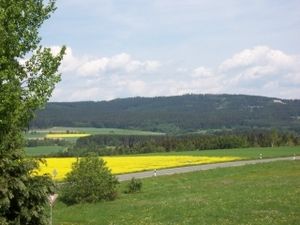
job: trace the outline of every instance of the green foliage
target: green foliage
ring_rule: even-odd
[[[46,108],[38,113],[38,117],[33,121],[32,126],[37,127],[70,126],[102,127],[133,128],[144,130],[159,131],[172,134],[176,134],[184,132],[203,131],[209,131],[213,129],[232,129],[273,128],[294,131],[300,133],[300,100],[282,100],[283,104],[274,102],[274,98],[240,95],[185,95],[181,96],[145,98],[140,97],[121,99],[116,99],[111,101],[93,102],[53,103],[48,103]]]
[[[1,190],[1,214],[0,218],[10,224],[48,224],[48,213],[47,208],[48,202],[47,198],[49,194],[54,192],[54,185],[50,177],[46,176],[36,176],[31,173],[32,170],[37,168],[37,162],[29,159],[26,160],[19,157],[19,160],[7,160],[5,169],[1,167],[1,178],[0,182]],[[2,159],[0,163],[4,163]]]
[[[116,188],[118,183],[118,181],[115,176],[112,175],[110,170],[106,166],[106,162],[102,159],[93,156],[90,156],[80,159],[72,165],[72,171],[66,175],[66,182],[62,188],[61,193],[61,200],[67,204],[73,204],[85,202],[95,202],[103,200],[113,200],[116,198],[117,192]]]
[[[125,191],[123,192],[128,193],[133,193],[140,192],[142,188],[142,181],[134,178],[132,178],[128,184]]]
[[[45,138],[41,139],[32,139],[26,140],[26,147],[30,147],[47,146],[64,146],[66,147],[71,144],[70,143],[63,139],[54,139]]]
[[[44,105],[49,98],[56,83],[60,80],[60,76],[57,70],[66,48],[62,48],[58,55],[53,56],[49,48],[44,48],[39,45],[40,38],[38,34],[38,30],[44,21],[49,18],[50,14],[55,10],[55,1],[51,0],[46,4],[40,0],[0,0],[0,114],[0,219],[1,223],[21,225],[32,224],[38,224],[40,225],[48,223],[45,208],[48,202],[47,197],[53,190],[53,186],[49,177],[32,176],[32,171],[37,168],[38,162],[31,160],[26,160],[23,148],[24,143],[23,136],[23,132],[28,126],[29,122],[33,117],[33,112],[37,109]]]
[[[82,137],[77,140],[74,147],[69,148],[67,152],[59,153],[53,153],[59,156],[83,156],[87,155],[91,152],[101,156],[106,155],[137,154],[159,152],[170,152],[174,151],[178,152],[183,151],[190,151],[214,149],[227,149],[253,147],[268,147],[277,146],[292,146],[300,144],[300,138],[291,133],[284,133],[275,131],[263,130],[251,130],[253,131],[241,132],[221,132],[213,134],[198,134],[176,135],[169,136],[169,135],[152,136],[138,135],[93,135],[86,137]],[[275,139],[273,133],[276,132]]]

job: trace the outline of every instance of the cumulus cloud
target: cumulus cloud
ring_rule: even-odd
[[[206,77],[210,77],[214,76],[213,71],[212,73],[211,69],[203,67],[199,67],[195,69],[194,69],[193,73],[190,75],[193,77],[199,77],[197,78],[201,77],[205,78]]]
[[[251,49],[244,50],[238,53],[221,63],[218,69],[218,73],[222,74],[225,83],[227,88],[224,90],[229,90],[231,89],[241,93],[266,95],[287,98],[298,98],[297,93],[299,93],[298,88],[294,86],[294,83],[300,80],[300,62],[298,56],[289,55],[281,51],[272,49],[266,46],[258,46]],[[290,93],[296,93],[291,95]]]
[[[106,100],[118,97],[176,95],[190,93],[219,93],[248,94],[269,96],[285,98],[299,98],[300,94],[300,65],[299,56],[290,55],[278,50],[265,46],[258,46],[251,49],[245,49],[222,62],[214,68],[210,68],[203,66],[197,66],[190,68],[180,65],[161,62],[154,60],[146,60],[136,59],[127,53],[122,53],[111,56],[100,57],[82,56],[78,56],[74,54],[71,48],[67,48],[67,54],[63,61],[61,68],[62,76],[62,81],[55,90],[52,101]]]
[[[78,57],[74,56],[71,48],[67,48],[67,53],[64,60],[62,64],[62,72],[74,72],[79,75],[87,77],[90,76],[99,76],[104,74],[113,73],[141,73],[154,72],[159,68],[160,64],[158,61],[151,60],[141,61],[133,59],[130,55],[126,53],[122,53],[109,57]]]
[[[286,68],[289,69],[295,65],[296,61],[295,57],[286,54],[281,51],[272,49],[266,46],[258,46],[251,49],[246,49],[236,54],[231,58],[226,60],[220,65],[220,69],[224,71],[235,69],[250,67],[257,66],[271,67],[277,69],[282,69]]]

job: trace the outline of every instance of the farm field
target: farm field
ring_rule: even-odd
[[[131,156],[119,156],[101,157],[106,161],[108,166],[111,168],[114,174],[128,173],[133,172],[149,170],[174,167],[192,165],[213,163],[238,160],[251,159],[256,159],[260,157],[260,153],[265,158],[287,156],[300,155],[300,147],[277,147],[275,148],[251,148],[239,149],[217,150],[194,151],[184,152],[157,153],[155,154],[143,154]],[[76,161],[76,158],[46,158],[47,164],[41,166],[40,174],[47,173],[51,174],[55,169],[58,173],[55,179],[62,180],[67,172],[71,170],[71,164]]]
[[[58,201],[54,207],[53,216],[55,225],[68,225],[72,224],[81,225],[110,225],[114,224],[121,225],[184,225],[207,224],[238,225],[242,224],[263,225],[298,225],[300,220],[300,197],[299,193],[300,179],[300,161],[283,161],[277,162],[230,168],[217,169],[206,171],[143,179],[143,188],[141,193],[135,194],[122,194],[127,182],[121,183],[118,199],[111,202],[101,202],[93,204],[82,204],[71,206],[67,206]]]
[[[51,139],[62,139],[74,144],[79,137],[83,137],[97,134],[106,135],[164,135],[164,133],[154,132],[135,130],[126,129],[106,128],[101,128],[79,127],[52,127],[54,128],[44,129],[30,130],[29,132],[25,133],[25,137],[28,141],[28,139],[42,139],[46,138]],[[36,147],[28,147],[25,149],[28,156],[42,156],[53,153],[56,153],[64,149],[63,147],[53,146],[38,146]]]
[[[113,174],[120,174],[141,171],[158,169],[175,167],[191,165],[202,164],[206,164],[213,163],[231,161],[240,160],[243,158],[237,157],[229,157],[231,156],[223,157],[213,157],[191,156],[124,156],[120,157],[101,157],[107,162],[107,166],[111,169]],[[46,164],[41,166],[39,173],[42,174],[46,173],[53,174],[53,172],[57,174],[54,178],[57,180],[62,180],[65,176],[71,169],[71,165],[78,159],[76,158],[45,158]]]
[[[30,130],[29,132],[25,134],[26,139],[45,138],[45,137],[52,138],[76,138],[82,135],[85,136],[98,134],[107,135],[164,135],[164,133],[146,131],[136,130],[127,129],[107,128],[100,128],[80,127],[52,127],[54,128],[44,129]],[[67,133],[70,132],[69,134]]]
[[[45,137],[45,138],[54,139],[60,139],[73,138],[77,138],[89,136],[92,134],[82,133],[48,133]]]
[[[249,159],[255,159],[259,158],[261,153],[263,158],[277,157],[292,156],[295,154],[300,156],[300,146],[292,146],[294,147],[286,146],[282,146],[278,147],[256,147],[246,148],[224,149],[211,150],[191,151],[174,152],[162,153],[154,153],[144,154],[147,155],[179,155],[200,156],[230,156],[241,157]]]
[[[25,151],[28,156],[38,156],[45,155],[49,154],[63,151],[66,148],[62,146],[38,146],[36,147],[25,147]]]

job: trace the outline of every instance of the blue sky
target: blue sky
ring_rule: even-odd
[[[192,93],[222,93],[262,95],[283,98],[300,98],[300,1],[292,0],[287,1],[279,0],[226,0],[220,1],[212,0],[63,0],[57,0],[58,9],[44,25],[41,30],[42,44],[53,48],[54,53],[58,46],[67,45],[68,50],[60,70],[62,74],[62,81],[57,85],[51,101],[105,100],[135,96],[165,96]]]

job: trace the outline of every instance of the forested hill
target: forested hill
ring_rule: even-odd
[[[274,98],[242,95],[212,95],[188,95],[168,97],[160,97],[148,98],[140,97],[121,99],[116,99],[111,101],[91,102],[48,103],[44,110],[37,112],[37,116],[30,125],[33,127],[40,128],[56,126],[97,127],[122,128],[135,128],[144,130],[161,131],[167,132],[196,131],[205,129],[242,128],[269,128],[273,127],[281,129],[288,129],[300,132],[300,100],[286,100]]]

